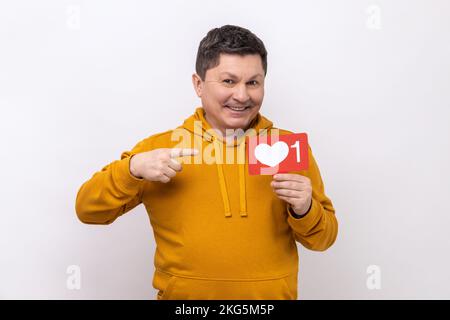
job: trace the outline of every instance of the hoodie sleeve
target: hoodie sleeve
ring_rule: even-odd
[[[324,186],[319,169],[309,147],[309,170],[304,174],[310,178],[312,186],[312,203],[309,212],[300,218],[295,218],[292,214],[289,205],[287,206],[288,216],[288,222],[293,230],[295,239],[305,247],[311,250],[318,251],[324,251],[330,247],[336,241],[338,230],[338,223],[335,215],[335,211],[331,201],[325,194]]]
[[[131,175],[129,168],[131,156],[142,151],[143,140],[130,151],[123,152],[121,156],[121,160],[117,160],[105,166],[101,171],[97,172],[87,181],[81,186],[77,194],[75,207],[77,215],[80,221],[87,224],[110,224],[120,216],[134,208],[141,203],[143,189],[144,179],[139,179]]]

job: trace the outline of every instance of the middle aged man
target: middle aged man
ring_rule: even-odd
[[[192,78],[196,93],[201,99],[202,105],[178,128],[153,135],[139,142],[131,151],[123,152],[121,158],[107,165],[82,185],[76,198],[76,212],[82,222],[92,224],[109,224],[141,203],[146,207],[156,240],[155,269],[153,285],[158,291],[157,299],[297,299],[298,254],[295,240],[310,250],[323,251],[330,247],[336,239],[338,227],[332,203],[326,195],[318,167],[309,148],[309,168],[303,171],[272,175],[248,175],[248,161],[245,157],[245,137],[249,131],[271,135],[292,133],[275,127],[273,123],[259,113],[264,98],[264,82],[267,69],[267,53],[262,41],[248,29],[227,25],[210,31],[199,45],[195,73]],[[279,112],[291,112],[288,106],[277,106]]]

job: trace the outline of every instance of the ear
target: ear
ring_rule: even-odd
[[[198,74],[194,73],[192,76],[192,81],[194,88],[198,97],[201,98],[203,89],[203,82]]]

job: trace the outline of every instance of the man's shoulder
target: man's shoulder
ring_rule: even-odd
[[[150,141],[154,143],[156,143],[162,141],[170,140],[170,136],[171,137],[174,130],[175,129],[171,129],[163,132],[153,134],[150,136],[144,139],[144,141]]]
[[[159,148],[166,148],[171,147],[172,144],[177,142],[173,140],[173,133],[176,129],[171,129],[166,131],[153,134],[143,139],[136,144],[133,149],[140,152],[148,151]]]
[[[289,130],[276,127],[273,127],[271,128],[272,132],[276,132],[280,135],[293,134],[294,132]]]

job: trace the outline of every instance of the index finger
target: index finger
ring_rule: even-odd
[[[190,156],[198,154],[198,149],[180,148],[174,148],[170,149],[170,156],[171,158],[175,158],[185,156]]]
[[[274,179],[278,181],[292,181],[305,182],[308,178],[299,174],[282,174],[278,173],[273,176]]]

